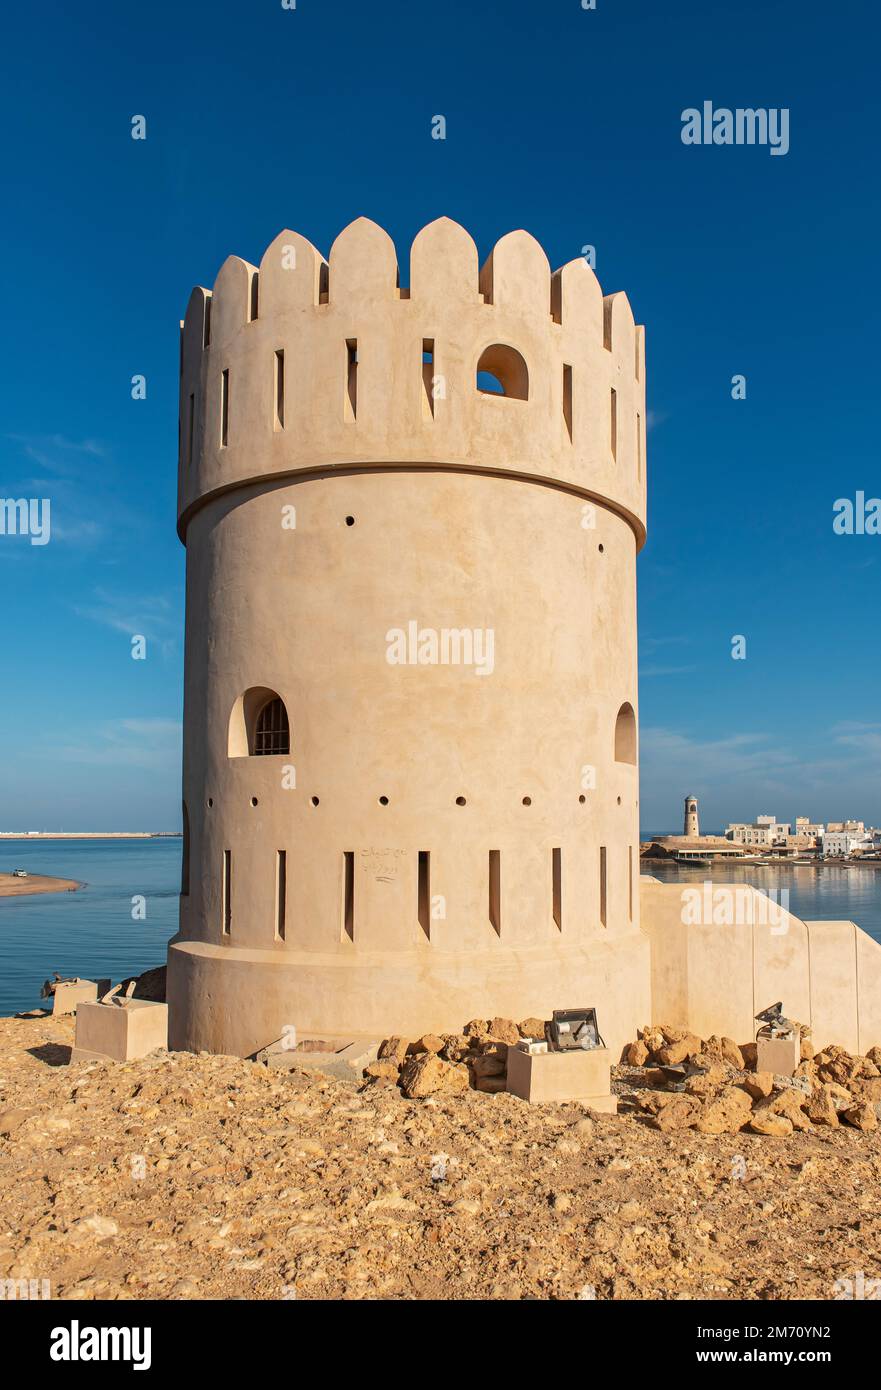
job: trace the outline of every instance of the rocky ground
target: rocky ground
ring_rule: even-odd
[[[499,1056],[499,1039],[473,1037],[458,1063],[400,1049],[384,1075],[345,1082],[304,1070],[279,1071],[234,1058],[158,1053],[130,1064],[68,1063],[74,1020],[36,1017],[0,1020],[0,1278],[49,1280],[54,1298],[731,1299],[835,1298],[846,1281],[881,1277],[881,1135],[840,1121],[867,1096],[832,1094],[825,1121],[809,1118],[810,1097],[825,1086],[847,1087],[818,1075],[824,1064],[847,1071],[841,1058],[821,1063],[797,1106],[806,1127],[758,1133],[746,1128],[765,1102],[794,1089],[755,1077],[717,1040],[669,1039],[651,1029],[614,1078],[624,1114],[593,1115],[581,1104],[534,1108],[501,1091],[464,1089],[460,1068],[474,1072],[475,1056]],[[460,1079],[418,1100],[401,1092],[401,1077],[437,1074],[443,1064],[457,1069]],[[676,1055],[685,1043],[686,1080],[680,1082],[657,1054]],[[777,1107],[791,1123],[797,1110],[786,1100]],[[711,1120],[721,1101],[725,1122]]]

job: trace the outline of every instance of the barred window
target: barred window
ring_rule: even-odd
[[[289,754],[290,748],[289,721],[284,703],[280,698],[276,697],[264,704],[258,716],[255,728],[254,755]]]

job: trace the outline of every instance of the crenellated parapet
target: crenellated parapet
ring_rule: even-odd
[[[303,236],[284,230],[268,247],[258,268],[234,256],[223,263],[212,290],[194,289],[182,327],[179,493],[179,530],[184,537],[190,518],[211,496],[267,478],[306,476],[337,468],[381,469],[426,467],[528,477],[601,502],[625,518],[641,546],[645,533],[645,396],[644,339],[623,293],[606,296],[582,257],[552,273],[542,247],[525,231],[514,231],[499,239],[481,269],[475,244],[463,227],[443,217],[420,230],[410,250],[410,288],[402,288],[394,244],[378,225],[361,217],[339,233],[327,261]],[[480,369],[493,373],[505,395],[478,388]]]

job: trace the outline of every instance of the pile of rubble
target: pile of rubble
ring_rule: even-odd
[[[625,1048],[621,1065],[612,1068],[612,1079],[621,1114],[634,1116],[662,1132],[690,1129],[709,1135],[747,1131],[757,1135],[784,1136],[818,1127],[835,1128],[842,1124],[863,1131],[877,1130],[881,1116],[881,1048],[872,1048],[866,1057],[854,1056],[835,1044],[814,1052],[807,1029],[801,1026],[801,1061],[792,1077],[756,1070],[756,1043],[738,1045],[731,1039],[714,1035],[705,1040],[681,1028],[655,1025],[638,1030],[638,1039]],[[381,1043],[376,1060],[364,1069],[367,1087],[397,1085],[405,1098],[416,1100],[435,1095],[456,1095],[471,1090],[494,1093],[506,1091],[508,1050],[522,1038],[543,1038],[545,1024],[534,1017],[516,1023],[507,1018],[471,1020],[458,1034],[426,1034],[415,1040],[392,1036]]]
[[[803,1026],[800,1043],[801,1061],[791,1077],[756,1070],[756,1043],[738,1046],[731,1039],[715,1036],[703,1040],[685,1030],[660,1025],[639,1030],[638,1039],[625,1050],[625,1067],[614,1069],[623,1108],[646,1118],[651,1126],[666,1132],[692,1128],[707,1135],[746,1131],[760,1135],[784,1136],[816,1126],[836,1128],[843,1123],[861,1131],[877,1130],[881,1111],[881,1048],[873,1047],[865,1057],[851,1055],[842,1047],[833,1044],[815,1052]]]
[[[456,1094],[472,1089],[490,1093],[505,1092],[508,1048],[516,1045],[520,1038],[544,1038],[545,1022],[534,1017],[518,1023],[498,1017],[490,1020],[483,1019],[468,1021],[461,1033],[438,1035],[428,1033],[412,1041],[397,1036],[384,1040],[379,1049],[377,1059],[366,1068],[364,1074],[370,1084],[396,1084],[407,1098],[420,1099],[437,1094]]]

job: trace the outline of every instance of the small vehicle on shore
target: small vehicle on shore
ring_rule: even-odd
[[[29,876],[29,872],[25,869],[21,868],[17,868],[12,871],[12,876],[18,878],[26,878]]]

